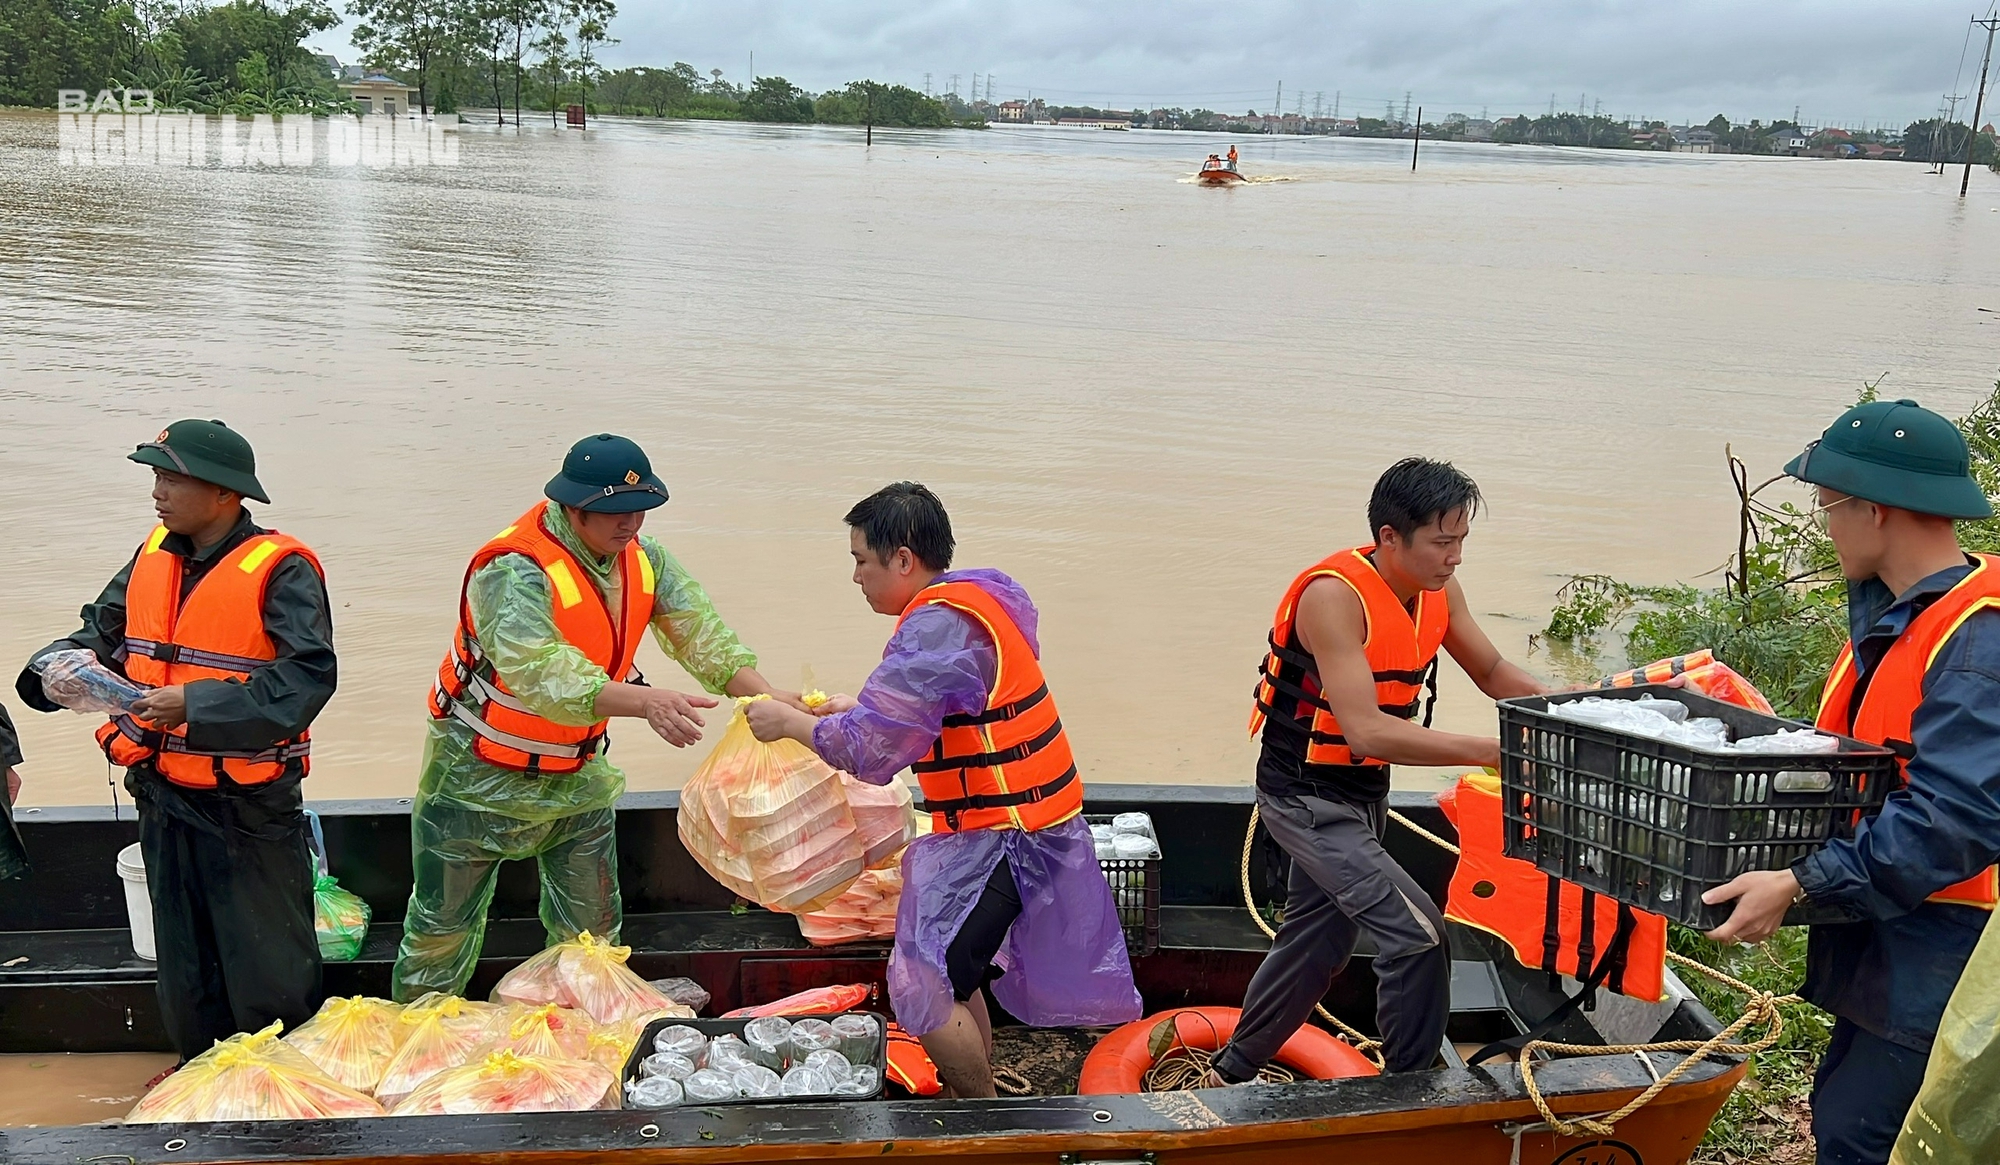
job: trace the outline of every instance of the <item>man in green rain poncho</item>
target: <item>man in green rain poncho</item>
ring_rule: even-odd
[[[626,438],[600,433],[575,444],[538,503],[474,554],[462,587],[458,625],[431,698],[426,751],[412,822],[414,884],[394,973],[394,998],[405,1003],[429,991],[462,993],[479,955],[500,861],[534,857],[540,870],[540,913],[551,945],[586,931],[615,940],[622,922],[615,842],[615,806],[625,778],[603,755],[608,719],[641,717],[666,741],[681,748],[700,740],[701,708],[716,707],[717,699],[646,686],[632,664],[649,625],[661,647],[712,694],[738,696],[768,693],[803,708],[796,693],[775,692],[755,668],[756,658],[723,622],[702,588],[655,540],[638,535],[646,512],[669,499],[642,449]]]

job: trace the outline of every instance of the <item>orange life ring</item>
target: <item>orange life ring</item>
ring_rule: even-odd
[[[1144,1092],[1143,1078],[1154,1062],[1147,1048],[1151,1034],[1164,1017],[1173,1016],[1180,1042],[1188,1048],[1215,1052],[1231,1038],[1241,1014],[1240,1009],[1227,1007],[1190,1007],[1164,1012],[1125,1025],[1104,1036],[1089,1053],[1082,1068],[1077,1091],[1079,1095],[1124,1094]],[[1277,1052],[1275,1061],[1316,1081],[1378,1075],[1379,1071],[1362,1053],[1325,1030],[1307,1024],[1294,1033]]]

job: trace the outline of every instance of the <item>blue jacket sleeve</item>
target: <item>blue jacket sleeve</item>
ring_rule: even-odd
[[[1927,674],[1923,697],[1912,720],[1913,755],[1908,764],[1908,786],[1889,795],[1880,813],[1860,823],[1852,839],[1831,842],[1791,867],[1813,902],[1841,908],[1856,918],[1892,918],[1912,911],[1931,894],[1979,873],[2000,858],[2000,611],[1977,614],[1949,640]]]

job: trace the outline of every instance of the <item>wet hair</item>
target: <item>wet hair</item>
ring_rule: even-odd
[[[1419,527],[1427,526],[1454,510],[1464,510],[1468,520],[1476,515],[1483,501],[1477,483],[1451,463],[1412,457],[1402,460],[1383,473],[1374,486],[1367,511],[1371,535],[1378,538],[1384,526],[1395,530],[1406,542]]]
[[[883,561],[904,546],[927,568],[941,572],[951,566],[955,543],[947,511],[934,493],[921,484],[904,480],[885,487],[854,505],[845,516],[846,525],[862,531],[865,543]]]

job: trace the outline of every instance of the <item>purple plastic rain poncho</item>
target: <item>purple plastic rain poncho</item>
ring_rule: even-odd
[[[914,841],[904,855],[895,945],[888,968],[888,986],[897,1022],[919,1037],[947,1022],[953,1002],[945,954],[1002,858],[1008,859],[1024,906],[995,961],[1007,972],[988,989],[1007,1011],[1033,1026],[1106,1025],[1137,1019],[1142,1010],[1115,906],[1085,822],[1078,817],[1040,831],[990,829],[930,834]],[[947,606],[928,605],[909,615],[892,635],[880,664],[857,695],[857,708],[821,719],[814,731],[814,749],[828,763],[872,783],[885,784],[929,750],[947,716],[982,712],[997,670],[997,649],[977,621]],[[1039,656],[1036,609],[1023,588],[998,570],[975,569],[942,573],[937,582],[973,582],[999,600]]]

